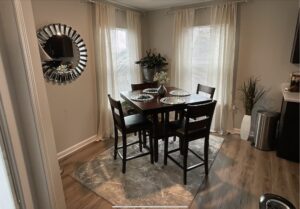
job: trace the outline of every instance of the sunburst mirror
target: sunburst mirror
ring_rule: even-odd
[[[71,27],[64,24],[50,24],[40,28],[37,32],[37,36],[39,41],[40,51],[42,62],[43,73],[45,78],[49,81],[56,83],[67,83],[72,81],[79,77],[83,72],[86,66],[87,62],[87,49],[85,44],[83,40],[76,30]]]

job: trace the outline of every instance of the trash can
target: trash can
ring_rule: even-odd
[[[280,114],[276,112],[260,111],[258,111],[257,118],[257,123],[255,136],[254,143],[254,147],[258,149],[266,151],[275,149],[274,148],[276,135],[276,132],[278,124],[279,116]]]

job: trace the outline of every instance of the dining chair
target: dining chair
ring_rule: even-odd
[[[120,101],[113,100],[109,94],[108,96],[111,107],[114,125],[114,133],[115,137],[114,152],[114,159],[116,160],[118,154],[122,160],[122,172],[125,173],[126,171],[126,162],[130,160],[150,154],[150,160],[153,165],[153,158],[152,133],[152,123],[146,118],[143,115],[139,114],[130,115],[125,117],[124,116]],[[127,157],[127,147],[139,143],[139,148],[141,152],[142,152],[142,141],[139,133],[139,139],[140,140],[128,143],[127,140],[127,134],[138,132],[140,133],[140,131],[149,132],[149,152],[140,153],[134,156]],[[122,146],[118,146],[118,131],[120,131],[122,135]],[[117,150],[122,149],[122,154]]]
[[[212,99],[213,99],[214,94],[215,92],[215,88],[213,87],[208,86],[200,84],[197,85],[196,94],[203,93],[209,95],[209,98]],[[177,119],[179,114],[178,112],[175,112],[175,119]],[[185,115],[186,115],[186,110],[182,113]],[[176,135],[173,140],[176,141]]]
[[[175,133],[178,138],[179,136],[179,148],[174,149],[169,151],[168,148],[168,139],[165,140],[164,147],[164,164],[167,165],[167,158],[171,159],[176,165],[183,169],[183,181],[185,185],[187,182],[187,172],[200,166],[205,165],[205,174],[208,175],[208,160],[209,138],[210,130],[212,119],[216,104],[216,100],[208,103],[195,105],[188,105],[186,115],[184,122],[181,127],[177,129]],[[193,150],[189,148],[189,142],[200,139],[204,138],[204,158],[202,157]],[[201,160],[201,162],[197,164],[187,167],[187,163],[188,151],[189,151]],[[182,165],[177,161],[169,154],[176,152],[179,151],[183,156],[183,163]],[[194,118],[197,118],[197,120],[190,120]]]
[[[200,84],[198,84],[197,87],[196,94],[199,94],[200,92],[205,93],[209,95],[212,100],[215,92],[215,88],[213,87],[208,86]]]
[[[143,83],[135,84],[131,84],[131,89],[132,91],[141,90],[148,88],[157,88],[158,86],[158,82],[153,82],[151,83]],[[127,115],[130,115],[138,113],[133,107],[128,107],[127,110]]]
[[[142,90],[148,88],[157,88],[158,86],[158,82],[156,81],[157,82],[148,83],[132,84],[131,83],[131,87],[132,91],[138,90]]]

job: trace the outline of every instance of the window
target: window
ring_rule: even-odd
[[[121,28],[117,28],[116,31],[116,59],[117,65],[116,70],[117,68],[117,74],[118,90],[121,91],[127,91],[131,89],[130,73],[129,64],[129,54],[127,40],[127,29]]]
[[[193,87],[197,86],[198,83],[205,84],[207,83],[208,76],[209,58],[209,52],[210,32],[210,28],[209,24],[204,26],[197,26],[193,28],[193,42],[192,63],[192,85]]]

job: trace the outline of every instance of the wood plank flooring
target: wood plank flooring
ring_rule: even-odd
[[[282,196],[288,199],[299,209],[299,164],[287,161],[277,157],[275,152],[265,152],[255,149],[247,142],[240,140],[238,135],[228,135],[226,137],[207,178],[202,185],[190,207],[192,209],[258,209],[259,196],[264,193],[274,193]],[[107,201],[86,188],[70,176],[75,165],[88,160],[112,146],[112,140],[103,142],[94,142],[83,149],[60,161],[60,164],[64,171],[62,178],[66,201],[68,209],[111,209],[112,205]]]

